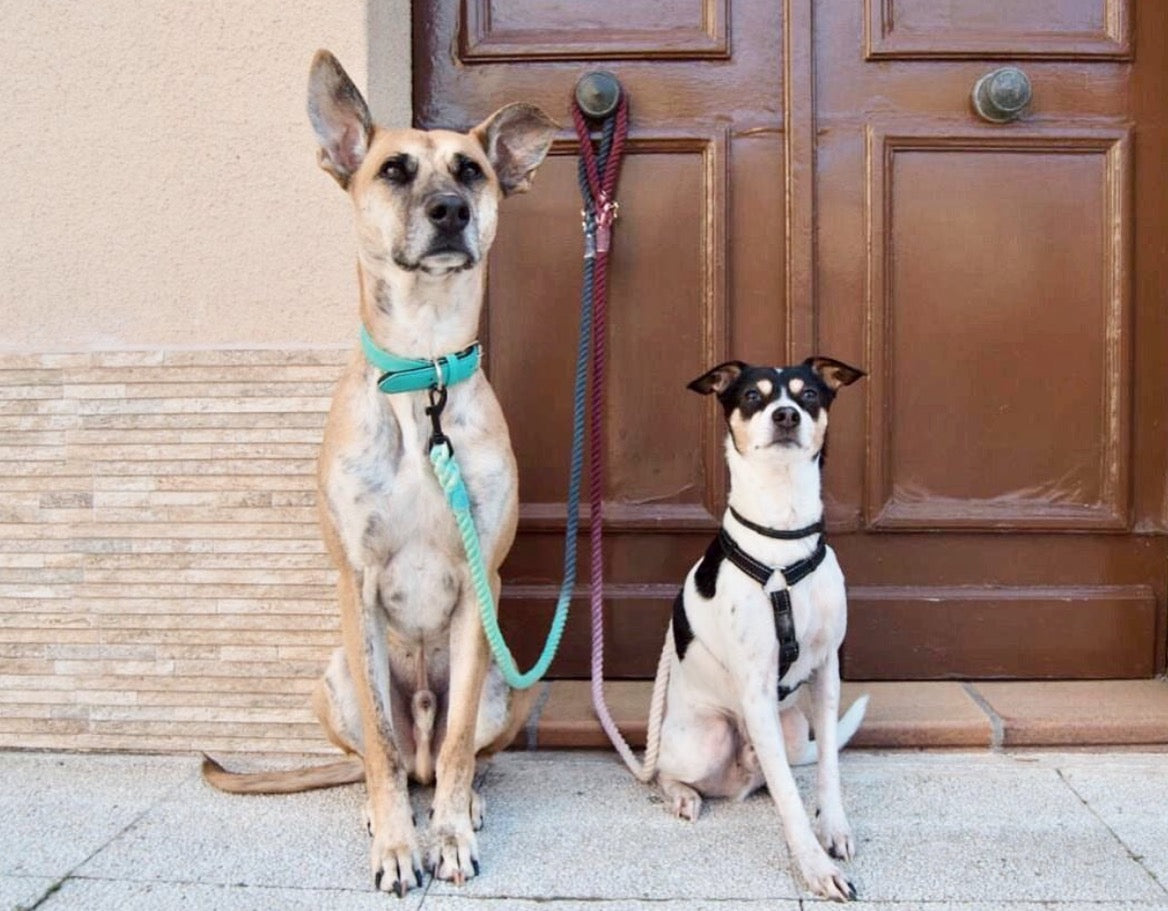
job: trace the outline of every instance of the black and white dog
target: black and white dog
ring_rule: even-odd
[[[720,533],[690,572],[673,608],[672,637],[658,764],[661,785],[679,818],[697,819],[702,795],[743,798],[765,782],[779,810],[788,844],[803,877],[816,894],[839,900],[855,898],[855,890],[831,858],[851,859],[855,847],[841,798],[837,751],[858,728],[868,699],[863,696],[838,723],[840,692],[838,651],[847,629],[844,578],[832,549],[824,544],[821,475],[829,407],[838,390],[864,376],[862,371],[830,358],[814,357],[795,367],[758,367],[735,360],[719,365],[688,385],[695,392],[718,395],[730,429],[725,446],[732,486]],[[818,840],[802,803],[790,765],[818,761]],[[795,690],[809,682],[815,740],[810,742],[808,719],[796,705]]]

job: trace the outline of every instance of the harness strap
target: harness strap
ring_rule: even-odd
[[[781,682],[786,673],[799,657],[800,650],[793,615],[790,589],[816,570],[826,557],[826,543],[821,533],[815,551],[807,557],[780,569],[775,569],[746,553],[733,539],[723,527],[719,532],[717,540],[728,560],[761,585],[765,587],[776,572],[784,579],[784,587],[769,593],[779,651],[779,697],[781,702],[801,685],[803,680],[791,687],[785,686]]]

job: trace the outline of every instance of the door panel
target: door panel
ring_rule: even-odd
[[[842,393],[834,406],[824,497],[830,536],[852,591],[843,671],[853,679],[1146,676],[1164,671],[1168,554],[1168,433],[1164,249],[1168,247],[1168,44],[1168,4],[1141,4],[1137,23],[1126,0],[1054,0],[1026,5],[1000,0],[792,0],[770,3],[669,0],[583,6],[546,1],[422,0],[415,4],[415,114],[420,125],[469,126],[506,101],[532,100],[568,123],[567,102],[577,78],[595,67],[614,71],[631,92],[632,134],[612,260],[606,441],[606,664],[611,676],[651,675],[676,588],[707,542],[726,497],[718,406],[684,391],[686,381],[727,356],[776,364],[820,352],[865,367],[870,377]],[[507,201],[492,263],[486,329],[488,369],[508,415],[520,467],[520,535],[504,567],[503,623],[521,661],[531,661],[543,639],[560,581],[581,253],[573,135],[563,131],[531,194]],[[1022,63],[1033,83],[1032,107],[1016,124],[985,125],[969,104],[972,84],[1004,58]],[[587,675],[587,600],[581,586],[553,676]]]
[[[607,522],[612,528],[679,517],[712,524],[722,498],[714,436],[706,432],[704,408],[678,406],[686,383],[724,347],[725,303],[724,259],[718,255],[725,230],[724,137],[720,132],[706,138],[637,138],[629,144],[622,171],[619,241],[611,254],[608,395],[605,431],[606,495],[614,504]],[[491,264],[488,319],[492,381],[511,420],[512,441],[521,460],[522,518],[564,522],[567,485],[566,458],[570,433],[582,249],[575,146],[562,142],[538,175],[538,191],[508,201]],[[539,268],[533,268],[532,244],[539,238]],[[668,198],[659,192],[662,183],[672,189]]]
[[[459,31],[461,61],[652,58],[698,59],[728,57],[729,51],[726,23],[726,0],[659,0],[653,3],[629,3],[622,0],[592,0],[587,4],[552,4],[542,0],[465,0],[463,24]]]
[[[1017,59],[1052,57],[1080,57],[1127,58],[1130,53],[1128,34],[1128,0],[1052,0],[1040,3],[1011,0],[953,0],[943,3],[928,0],[864,0],[868,30],[866,45],[868,58],[933,58],[965,56],[987,59],[1006,57]]]
[[[995,129],[888,132],[877,120],[868,131],[871,319],[872,415],[868,458],[870,528],[1125,528],[1128,514],[1128,227],[1127,132],[1061,133],[1030,128],[1003,135]]]
[[[1155,627],[1156,600],[1150,586],[1049,587],[999,586],[992,589],[950,588],[918,585],[901,589],[894,586],[853,586],[848,594],[850,607],[848,673],[857,679],[1050,677],[1054,678],[1142,678],[1155,674],[1155,652],[1147,632]],[[888,630],[912,630],[913,648],[896,648],[891,657],[886,649],[871,647],[871,643],[887,642]]]

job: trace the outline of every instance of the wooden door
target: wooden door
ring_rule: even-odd
[[[820,352],[863,366],[872,376],[835,403],[827,482],[829,527],[853,592],[844,672],[851,678],[1147,676],[1163,668],[1168,459],[1163,430],[1165,310],[1156,271],[1168,237],[1168,202],[1159,176],[1165,153],[1165,54],[1148,36],[1167,33],[1162,10],[1133,23],[1127,0],[1069,0],[1033,6],[1000,0],[798,1],[730,4],[727,0],[606,0],[579,6],[536,0],[419,0],[415,5],[415,115],[420,126],[469,126],[506,101],[529,99],[570,125],[567,104],[577,78],[596,67],[616,73],[632,96],[632,137],[622,179],[611,279],[606,497],[607,667],[612,677],[651,675],[676,587],[716,526],[725,497],[721,418],[714,405],[685,391],[685,382],[727,356],[779,364]],[[485,332],[489,372],[508,415],[520,467],[521,531],[505,568],[504,625],[525,661],[541,643],[560,582],[581,250],[574,139],[566,128],[530,194],[506,202],[492,264]],[[1018,123],[991,126],[979,120],[968,103],[973,82],[1004,59],[1027,69],[1035,88],[1031,111]],[[587,674],[587,603],[581,588],[554,676]]]
[[[1165,245],[1165,55],[1166,4],[1132,4],[1122,0],[1063,0],[1043,4],[996,0],[866,0],[817,0],[816,7],[816,329],[823,350],[865,350],[871,374],[866,415],[845,410],[831,429],[848,443],[832,453],[830,487],[840,556],[853,587],[846,671],[852,677],[1140,677],[1163,668],[1166,504],[1163,418],[1165,297],[1156,275]],[[1034,88],[1030,111],[1015,123],[988,124],[973,111],[970,92],[979,77],[1007,62],[1025,70]]]

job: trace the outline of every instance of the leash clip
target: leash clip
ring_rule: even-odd
[[[436,385],[429,388],[429,397],[430,405],[424,409],[426,415],[430,418],[432,426],[432,432],[429,442],[429,449],[433,451],[434,447],[445,445],[452,457],[454,452],[453,445],[449,439],[443,432],[441,425],[441,416],[447,402],[448,393],[445,385]]]
[[[596,234],[596,253],[605,253],[609,251],[611,236],[611,227],[619,216],[619,203],[615,200],[610,200],[602,193],[596,221],[597,225]]]
[[[587,209],[581,209],[581,225],[584,237],[584,252],[583,257],[585,261],[595,259],[597,250],[596,245],[596,229],[595,220]]]

